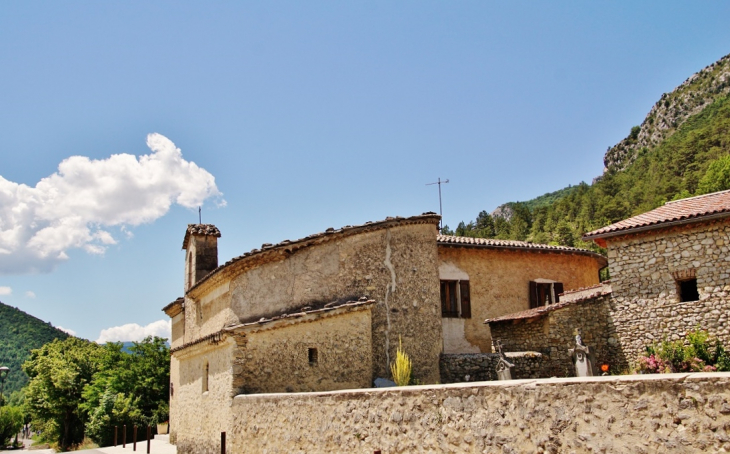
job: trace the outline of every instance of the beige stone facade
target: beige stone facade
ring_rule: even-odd
[[[488,326],[484,325],[484,320],[502,315],[525,310],[530,308],[529,283],[536,280],[561,282],[565,290],[591,286],[599,283],[599,270],[606,266],[606,260],[597,254],[577,249],[567,248],[546,249],[525,242],[517,246],[484,246],[477,244],[454,244],[439,242],[440,279],[464,279],[470,282],[471,318],[444,318],[444,353],[488,353],[492,351],[492,337]]]
[[[708,223],[699,223],[653,230],[639,234],[620,236],[607,239],[613,290],[613,305],[611,315],[627,359],[631,362],[644,352],[645,346],[666,339],[672,340],[684,338],[689,331],[700,328],[719,338],[727,345],[730,341],[730,326],[728,322],[730,307],[730,220],[719,220]],[[678,284],[688,278],[696,278],[697,300],[681,301]]]
[[[245,394],[322,391],[371,387],[375,377],[390,378],[389,368],[400,341],[413,362],[413,379],[424,384],[440,382],[439,362],[442,351],[491,351],[491,340],[483,318],[529,305],[528,283],[535,279],[562,283],[566,288],[595,284],[605,260],[593,253],[572,248],[493,240],[490,247],[468,247],[449,244],[451,240],[437,235],[438,216],[430,213],[409,218],[390,218],[380,222],[328,231],[298,240],[265,245],[217,267],[218,229],[210,225],[190,225],[182,245],[186,248],[185,295],[163,309],[172,319],[171,401],[170,406],[171,438],[182,452],[214,452],[220,431],[230,428],[240,408],[233,408],[235,396]],[[460,298],[469,296],[464,283],[471,284],[472,318],[443,318],[441,289],[444,280],[451,281]]]

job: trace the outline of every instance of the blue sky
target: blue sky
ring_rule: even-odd
[[[450,183],[443,188],[444,216],[449,226],[474,219],[479,211],[590,180],[602,172],[602,154],[639,123],[663,92],[669,92],[688,76],[730,52],[730,4],[724,2],[0,2],[0,176],[4,179],[5,194],[0,186],[0,300],[95,341],[103,329],[136,323],[142,328],[166,318],[160,308],[183,293],[183,254],[180,249],[186,223],[197,222],[197,202],[203,202],[203,221],[216,224],[223,231],[219,246],[221,262],[267,242],[295,239],[329,228],[438,209],[437,188],[424,184],[449,177]],[[158,133],[174,142],[183,154],[158,166],[140,163],[139,156],[153,154],[146,144],[148,134]],[[142,332],[163,332],[159,323],[145,330],[134,326],[107,332],[108,338],[139,336]],[[52,226],[42,243],[54,256],[30,255],[35,236],[43,226]],[[74,155],[89,159],[66,160],[68,173],[47,180],[40,190],[35,185],[59,171],[59,164]],[[8,221],[33,199],[32,214]],[[152,184],[141,194],[140,175],[151,175]]]

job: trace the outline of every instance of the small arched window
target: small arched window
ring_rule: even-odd
[[[188,280],[187,285],[187,289],[189,289],[194,285],[193,278],[194,272],[193,274],[192,257],[192,251],[188,252],[187,268],[188,274],[187,278]]]
[[[208,392],[209,388],[209,363],[206,361],[204,368],[202,380],[202,391],[203,393]]]

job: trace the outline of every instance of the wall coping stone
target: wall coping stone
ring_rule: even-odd
[[[433,385],[406,386],[402,387],[352,389],[317,392],[241,394],[235,396],[233,400],[262,400],[282,398],[313,398],[352,394],[362,394],[399,393],[409,394],[424,391],[446,389],[474,389],[492,387],[501,388],[528,387],[532,388],[541,386],[560,385],[564,386],[599,383],[613,383],[617,385],[624,383],[666,381],[682,382],[705,381],[709,379],[730,380],[730,372],[698,372],[696,373],[647,374],[618,375],[612,376],[574,377],[535,379],[520,379],[505,381],[495,381],[473,382]]]

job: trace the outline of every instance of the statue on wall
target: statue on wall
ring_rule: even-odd
[[[573,349],[569,349],[569,353],[575,366],[576,377],[586,377],[595,375],[593,369],[595,363],[591,349],[583,343],[580,329],[576,328],[574,332],[575,336],[575,346]]]
[[[496,342],[493,341],[495,350],[499,356],[497,364],[496,369],[498,380],[512,380],[512,373],[514,369],[515,365],[511,363],[507,360],[502,348],[501,340],[496,340]]]

